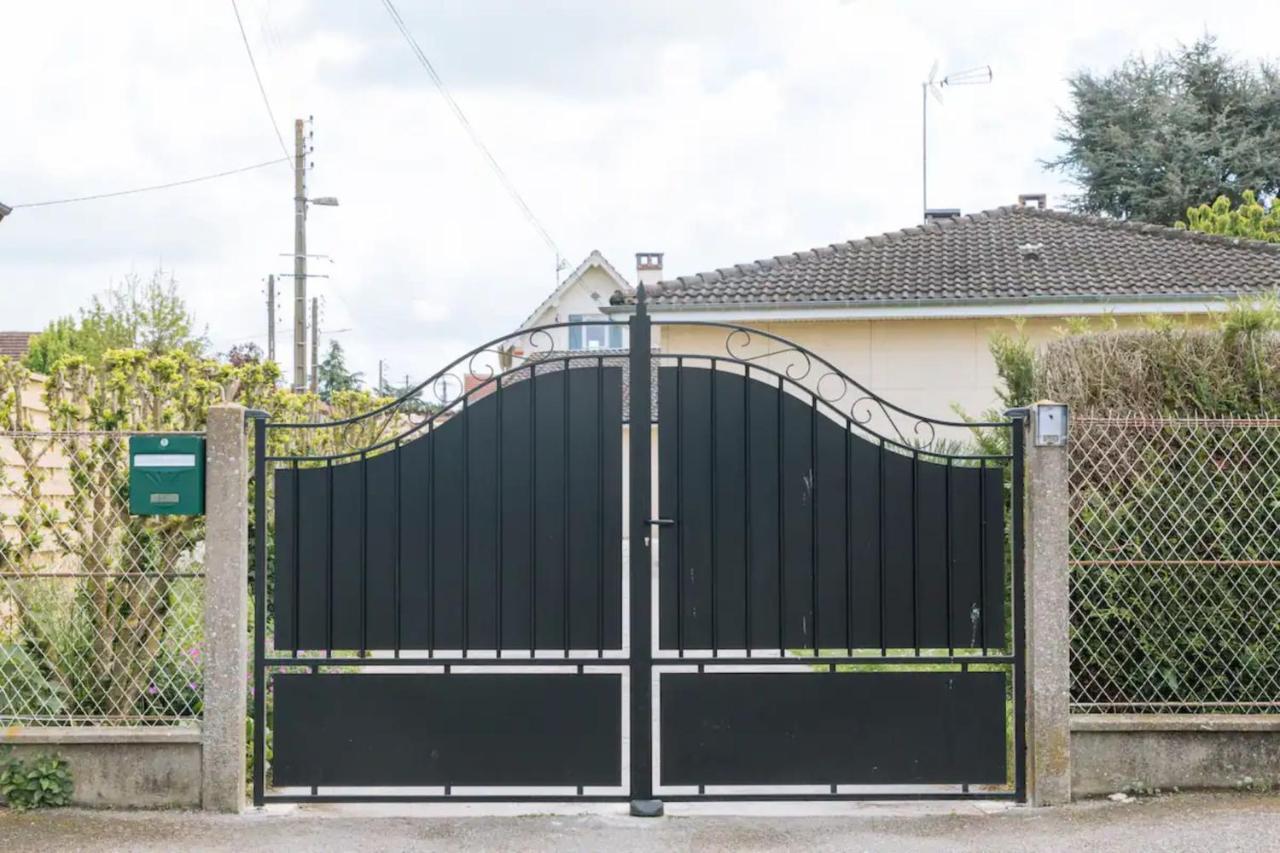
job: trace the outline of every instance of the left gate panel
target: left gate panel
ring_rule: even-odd
[[[274,647],[278,650],[615,650],[622,647],[622,369],[594,361],[507,378],[478,399],[468,399],[416,437],[385,451],[338,463],[310,462],[276,469],[273,591]]]

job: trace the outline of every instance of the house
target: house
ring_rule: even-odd
[[[633,287],[598,250],[593,250],[556,288],[519,327],[522,331],[550,324],[572,322],[598,317],[602,323],[598,326],[552,329],[523,335],[514,347],[530,352],[624,349],[628,346],[625,316],[608,316],[601,313],[615,294],[630,295]],[[649,253],[636,257],[646,259],[636,270],[650,283],[655,283],[660,276],[662,255]]]
[[[926,416],[953,420],[955,406],[975,416],[995,405],[996,372],[987,344],[995,332],[1014,332],[1016,319],[1033,343],[1050,339],[1069,317],[1110,314],[1121,324],[1139,322],[1142,315],[1171,314],[1206,317],[1223,310],[1229,297],[1269,294],[1280,282],[1280,246],[1046,209],[1044,196],[1022,196],[1018,204],[968,215],[955,214],[895,232],[662,281],[646,288],[648,310],[654,321],[654,344],[660,351],[726,355],[726,331],[698,326],[661,326],[663,320],[733,323],[762,329],[802,345],[889,402]],[[616,318],[634,311],[635,294],[620,289],[604,312]],[[751,342],[754,352],[780,346],[759,337]]]

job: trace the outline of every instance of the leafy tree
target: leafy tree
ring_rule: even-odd
[[[79,318],[65,317],[54,320],[44,331],[33,339],[25,365],[31,369],[48,375],[63,356],[82,356],[93,364],[99,364],[107,352],[114,349],[138,349],[153,354],[181,351],[197,356],[202,355],[208,345],[205,337],[195,331],[196,322],[178,291],[177,281],[171,273],[158,268],[147,281],[132,273],[93,299],[89,307],[80,312]]]
[[[1064,113],[1057,139],[1066,146],[1066,153],[1044,165],[1067,174],[1082,190],[1071,202],[1077,211],[1169,225],[1181,219],[1188,208],[1221,195],[1238,204],[1249,187],[1268,197],[1280,190],[1280,70],[1268,63],[1248,64],[1223,55],[1210,35],[1172,53],[1160,53],[1151,61],[1136,56],[1109,73],[1080,72],[1070,79],[1072,107]]]
[[[317,367],[317,375],[320,397],[327,402],[331,400],[336,392],[349,391],[359,389],[363,373],[350,371],[346,366],[344,350],[338,341],[331,339],[327,354]]]
[[[1241,193],[1242,201],[1233,209],[1230,199],[1224,195],[1218,197],[1212,205],[1204,204],[1190,208],[1186,211],[1187,221],[1175,223],[1176,227],[1205,233],[1270,242],[1280,242],[1280,211],[1275,206],[1265,207],[1257,201],[1255,193],[1251,190],[1246,190]]]

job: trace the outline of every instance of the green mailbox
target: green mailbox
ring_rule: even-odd
[[[204,513],[205,493],[205,437],[191,435],[140,435],[129,437],[129,477],[130,513],[136,515],[199,515]]]

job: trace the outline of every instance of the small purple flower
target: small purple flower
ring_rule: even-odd
[[[156,695],[159,691],[158,687],[153,683],[147,689],[147,693],[150,695]]]
[[[187,686],[189,690],[194,691],[198,689],[196,682],[188,682]]]

